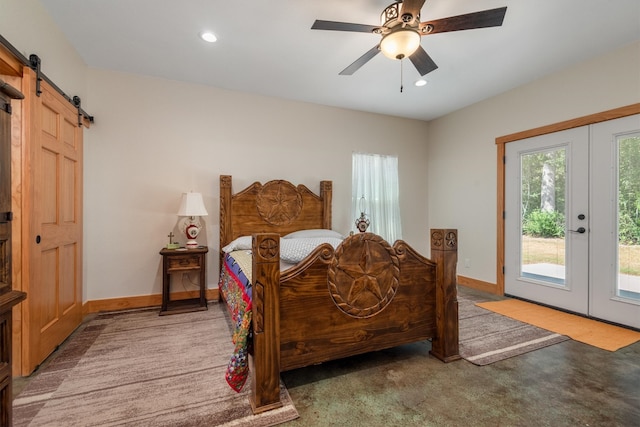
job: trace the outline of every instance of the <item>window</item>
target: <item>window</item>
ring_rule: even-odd
[[[363,209],[370,222],[369,231],[379,235],[392,244],[397,240],[402,238],[399,202],[398,161],[397,156],[390,156],[373,154],[353,153],[352,160],[352,217],[354,221],[352,228],[356,233],[355,221],[360,215]],[[360,199],[364,196],[364,202]]]

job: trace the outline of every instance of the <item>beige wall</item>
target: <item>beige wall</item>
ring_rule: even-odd
[[[459,255],[458,274],[492,283],[496,283],[496,214],[497,174],[495,138],[501,136],[592,114],[640,102],[640,41],[590,60],[430,122],[428,138],[428,172],[429,227],[436,224],[459,228]],[[448,185],[440,185],[444,176]],[[469,267],[464,267],[467,259]]]
[[[206,218],[206,234],[198,237],[199,242],[208,244],[209,287],[217,287],[219,207],[219,174],[233,174],[235,191],[240,190],[253,182],[280,178],[303,184],[318,193],[320,179],[333,180],[333,228],[346,234],[352,228],[351,203],[351,153],[357,151],[399,155],[402,212],[405,239],[423,253],[427,250],[426,155],[425,137],[428,123],[282,100],[178,82],[95,69],[89,69],[90,111],[96,118],[91,130],[85,132],[85,249],[89,300],[132,295],[145,295],[161,292],[161,266],[158,250],[169,241],[166,236],[171,231],[177,234],[177,211],[181,193],[190,190],[201,192],[209,214]]]

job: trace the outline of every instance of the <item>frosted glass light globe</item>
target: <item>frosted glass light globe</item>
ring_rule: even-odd
[[[420,45],[420,35],[415,30],[409,29],[401,29],[392,32],[384,36],[380,44],[380,49],[385,56],[391,59],[400,59],[408,57],[416,51]]]

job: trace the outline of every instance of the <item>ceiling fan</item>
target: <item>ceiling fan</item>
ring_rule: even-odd
[[[500,26],[503,22],[507,7],[493,9],[429,21],[420,22],[420,11],[426,0],[405,0],[396,2],[385,8],[381,15],[381,26],[319,20],[315,21],[310,29],[373,33],[382,36],[380,43],[375,46],[338,74],[343,75],[351,75],[380,52],[392,59],[401,59],[408,57],[422,77],[438,67],[420,44],[421,36],[453,31]]]

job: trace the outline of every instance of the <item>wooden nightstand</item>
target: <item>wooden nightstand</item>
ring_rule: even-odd
[[[26,298],[26,294],[23,292],[4,289],[0,288],[0,425],[5,426],[12,426],[12,404],[13,400],[12,379],[12,307]]]
[[[162,303],[160,315],[183,313],[187,312],[207,310],[206,291],[206,254],[208,251],[208,247],[199,247],[192,249],[169,249],[163,248],[160,252],[163,258],[163,286]],[[191,272],[192,271],[199,271],[199,277],[200,293],[199,298],[193,298],[171,301],[170,296],[170,290],[171,274],[178,273]]]

